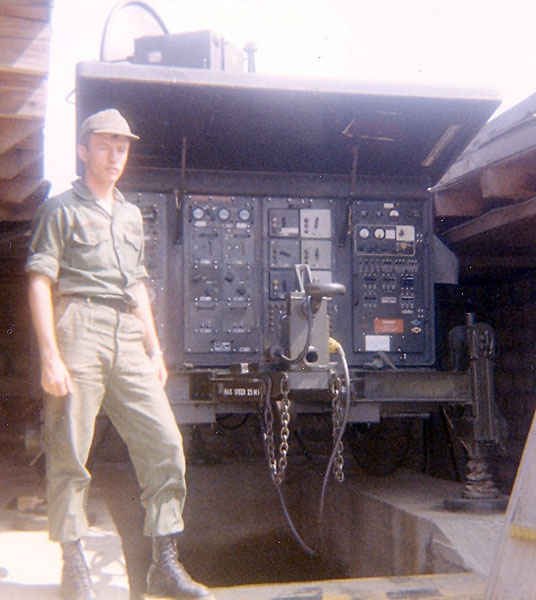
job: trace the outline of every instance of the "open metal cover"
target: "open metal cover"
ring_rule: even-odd
[[[427,176],[431,185],[436,182],[499,105],[499,98],[491,91],[382,83],[288,78],[245,73],[234,74],[196,69],[116,63],[91,62],[79,64],[77,70],[77,116],[78,122],[94,111],[114,106],[124,113],[141,139],[134,147],[130,165],[135,167],[180,168],[184,141],[187,148],[187,168],[204,170],[344,174],[389,176]]]

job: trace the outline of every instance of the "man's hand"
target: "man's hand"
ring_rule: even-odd
[[[61,357],[56,338],[54,319],[54,310],[52,300],[52,280],[47,276],[37,272],[31,272],[29,276],[29,301],[32,319],[35,328],[41,360],[41,384],[45,392],[54,396],[65,396],[72,391],[71,377]]]
[[[46,359],[42,361],[41,370],[41,385],[45,392],[51,395],[59,397],[65,396],[72,391],[72,381],[68,370],[61,358],[57,357],[52,359]]]
[[[152,361],[155,368],[156,373],[159,380],[162,384],[162,386],[165,386],[168,376],[167,370],[165,364],[162,353],[157,351],[151,358]]]

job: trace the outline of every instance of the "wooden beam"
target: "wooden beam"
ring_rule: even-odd
[[[6,153],[0,155],[0,179],[7,180],[12,179],[23,172],[29,167],[35,163],[41,163],[43,156],[43,152],[38,152],[31,150],[25,150],[18,148],[14,148]]]
[[[512,256],[498,256],[489,254],[484,256],[466,255],[459,256],[459,265],[461,270],[472,271],[470,270],[497,269],[504,269],[508,270],[515,269],[532,269],[536,268],[536,256],[528,255]]]
[[[1,154],[20,144],[25,139],[39,131],[43,126],[42,120],[26,120],[6,119],[0,118],[0,154]]]
[[[435,217],[469,217],[481,215],[484,210],[486,204],[477,186],[469,186],[461,188],[450,188],[436,193],[434,199]]]
[[[22,202],[30,195],[37,190],[43,180],[42,177],[19,176],[11,180],[0,182],[0,205],[9,204],[17,204]]]
[[[0,71],[11,70],[22,72],[42,74],[48,72],[50,37],[50,24],[18,18],[2,16],[0,20]]]
[[[6,16],[15,17],[46,22],[50,20],[52,0],[0,0],[0,16]]]
[[[39,86],[35,88],[1,86],[0,103],[0,117],[8,118],[29,119],[44,118],[46,107],[46,80],[43,80]]]
[[[27,221],[33,218],[36,210],[49,193],[50,188],[50,184],[47,180],[41,179],[34,187],[33,191],[22,200],[17,202],[0,202],[0,221],[4,220],[13,221]]]
[[[50,27],[48,23],[37,22],[23,18],[7,16],[1,16],[0,21],[0,37],[10,39],[22,39],[33,40],[38,38],[50,40]]]
[[[0,87],[34,88],[38,87],[42,81],[46,79],[46,74],[24,73],[9,70],[7,71],[0,71]]]
[[[19,143],[17,145],[17,149],[24,150],[31,150],[40,154],[43,150],[44,138],[43,133],[43,129],[39,128],[38,130],[34,132]]]
[[[521,162],[511,162],[499,165],[488,168],[484,170],[481,176],[481,184],[482,194],[484,198],[493,198],[522,200],[531,198],[536,195],[536,181],[533,170],[529,169]]]
[[[495,209],[488,212],[468,222],[452,228],[443,233],[443,237],[447,244],[459,244],[474,237],[484,235],[510,225],[519,223],[536,217],[536,197],[524,202]]]

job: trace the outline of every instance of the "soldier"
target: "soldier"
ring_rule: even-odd
[[[45,438],[50,539],[61,543],[63,556],[61,589],[65,600],[88,600],[95,597],[81,542],[87,528],[85,507],[91,477],[86,467],[97,415],[102,407],[127,445],[142,490],[141,501],[145,510],[144,535],[152,537],[152,560],[147,577],[147,596],[151,598],[198,599],[208,600],[214,597],[207,588],[191,579],[177,559],[176,535],[183,530],[182,511],[186,493],[182,439],[164,390],[167,374],[144,281],[147,275],[143,262],[143,224],[140,210],[125,199],[115,186],[126,164],[131,140],[137,140],[123,116],[116,109],[107,109],[92,115],[83,122],[79,134],[78,155],[84,166],[84,176],[68,191],[43,203],[37,215],[26,270],[29,274],[29,297],[32,319],[36,331],[41,361],[41,384],[45,394]]]

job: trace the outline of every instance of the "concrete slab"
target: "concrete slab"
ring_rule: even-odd
[[[445,498],[461,497],[462,485],[456,482],[432,478],[416,472],[400,470],[391,476],[379,478],[365,477],[351,471],[343,485],[331,484],[325,518],[324,538],[327,552],[334,554],[348,566],[347,575],[355,577],[371,576],[371,568],[384,575],[403,575],[463,571],[475,571],[486,578],[489,573],[504,521],[504,513],[469,513],[447,511],[442,504]],[[304,514],[314,509],[314,503],[303,509]],[[367,556],[366,564],[361,564],[358,557]],[[352,536],[344,535],[345,530],[355,532]],[[318,494],[314,491],[306,497],[313,498]]]
[[[23,496],[39,496],[43,490],[43,483],[35,470],[21,465],[0,461],[0,477],[3,483],[0,492],[0,599],[33,600],[58,598],[59,584],[61,573],[61,553],[59,545],[48,540],[45,520],[41,515],[30,512],[24,513],[10,509],[13,498]],[[88,511],[97,517],[89,535],[85,540],[86,553],[99,597],[112,600],[129,600],[129,588],[120,539],[108,511],[101,498],[92,494]]]
[[[271,585],[235,587],[226,589],[215,589],[216,600],[444,600],[448,599],[469,600],[484,600],[485,581],[476,574],[459,574],[388,578],[349,579],[336,581]]]
[[[189,497],[185,514],[187,529],[183,537],[183,560],[193,576],[215,588],[216,600],[335,600],[425,598],[482,599],[488,559],[493,547],[494,526],[502,522],[502,516],[474,517],[445,512],[438,505],[445,493],[459,493],[459,486],[404,472],[390,478],[369,479],[348,468],[345,485],[332,484],[329,489],[322,538],[316,531],[317,487],[321,477],[298,465],[291,465],[285,489],[291,513],[301,531],[320,553],[316,558],[305,557],[289,534],[273,487],[263,463],[239,463],[189,466]],[[88,510],[96,519],[84,544],[99,598],[106,600],[133,600],[128,589],[141,590],[149,554],[147,540],[141,536],[142,514],[133,475],[120,464],[97,467]],[[8,509],[14,496],[42,494],[43,484],[35,470],[0,458],[0,599],[44,600],[58,597],[61,563],[59,546],[49,541],[42,515],[24,514]],[[453,571],[449,574],[416,576],[416,572],[434,572],[434,568]],[[439,553],[443,557],[432,564],[429,557]],[[375,573],[388,577],[357,579]],[[467,552],[459,547],[470,543],[473,550]],[[478,543],[468,541],[477,531]],[[473,568],[473,574],[455,572]]]

